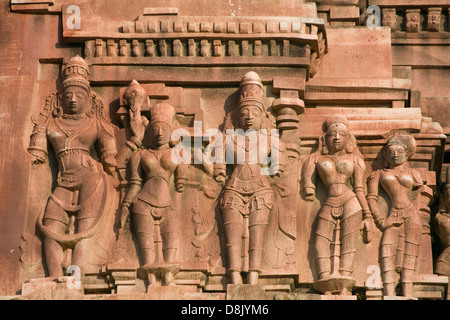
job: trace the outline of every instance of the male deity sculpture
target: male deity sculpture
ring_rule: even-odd
[[[63,275],[63,266],[68,264],[77,265],[84,271],[89,259],[89,253],[92,248],[92,239],[102,215],[108,207],[108,200],[111,192],[105,172],[113,176],[116,169],[116,148],[113,125],[103,117],[102,105],[92,91],[88,80],[89,72],[88,64],[77,55],[65,65],[62,71],[62,92],[49,97],[45,109],[33,118],[34,126],[28,151],[33,155],[33,163],[38,164],[46,163],[50,144],[54,152],[58,165],[56,186],[46,205],[45,211],[38,221],[38,225],[44,236],[43,242],[48,273],[50,277],[58,277]],[[95,149],[100,162],[94,159]]]
[[[443,198],[443,204],[439,213],[435,216],[437,232],[442,244],[443,250],[438,259],[436,263],[435,272],[440,275],[450,276],[450,166],[446,173],[446,183],[444,187]]]
[[[358,150],[355,137],[349,131],[347,119],[341,116],[330,116],[325,122],[323,127],[324,135],[319,138],[318,150],[309,157],[305,164],[302,177],[303,183],[302,189],[306,201],[313,201],[315,197],[317,176],[322,180],[328,195],[317,215],[317,221],[313,243],[318,275],[318,281],[316,281],[316,289],[322,291],[338,291],[342,294],[348,294],[354,282],[352,278],[354,260],[359,233],[361,226],[363,213],[365,218],[371,215],[365,196],[364,182],[365,166],[363,156]],[[333,279],[346,279],[348,283],[341,288],[333,288]],[[332,255],[331,248],[332,242],[336,252]],[[330,259],[334,255],[339,257],[339,261]],[[349,184],[352,178],[353,186]]]
[[[228,262],[228,272],[231,284],[242,284],[241,272],[248,270],[247,280],[248,284],[258,284],[261,268],[265,234],[274,200],[274,192],[270,184],[268,172],[264,172],[263,167],[267,165],[267,158],[276,153],[270,142],[270,129],[274,127],[274,122],[271,115],[266,111],[263,101],[262,83],[258,75],[253,72],[248,72],[242,79],[240,85],[240,97],[236,109],[227,116],[224,128],[227,132],[226,140],[224,148],[227,154],[234,154],[233,159],[227,159],[227,163],[233,162],[233,170],[225,185],[221,205],[222,209]],[[215,170],[217,179],[226,177],[226,164],[217,164]],[[266,150],[259,149],[263,145],[267,146]],[[272,165],[278,160],[272,157]]]
[[[395,296],[396,268],[401,267],[401,282],[404,296],[408,297],[412,296],[413,278],[417,259],[421,233],[421,222],[418,210],[410,198],[411,190],[416,190],[424,184],[418,171],[408,166],[408,160],[414,155],[416,147],[415,139],[411,136],[406,134],[396,134],[389,139],[385,147],[385,168],[374,171],[368,179],[368,203],[377,227],[383,232],[380,247],[380,255],[381,273],[383,284],[383,292],[385,296]],[[382,215],[378,206],[379,184],[390,198],[390,208],[387,218]]]
[[[176,262],[179,245],[179,227],[177,213],[175,206],[174,191],[183,193],[187,179],[187,165],[174,163],[172,156],[173,143],[170,139],[175,125],[175,110],[172,105],[165,103],[157,103],[150,108],[151,118],[148,129],[150,130],[151,140],[149,147],[137,151],[130,157],[129,164],[131,174],[129,182],[129,189],[122,202],[121,215],[121,227],[123,227],[131,208],[133,223],[139,244],[143,266],[140,269],[148,273],[148,279],[151,285],[156,285],[158,276],[162,275],[162,282],[167,285],[173,284],[174,278],[174,273],[179,267]]]

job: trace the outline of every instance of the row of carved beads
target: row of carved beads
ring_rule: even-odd
[[[85,57],[145,57],[178,57],[187,56],[210,57],[237,56],[304,56],[305,46],[301,46],[293,44],[288,40],[222,40],[172,39],[168,40],[164,39],[156,40],[149,39],[145,40],[131,40],[97,39],[85,41]]]
[[[290,32],[297,33],[309,33],[310,29],[309,25],[298,21],[294,22],[280,21],[282,22],[196,22],[190,21],[186,22],[177,20],[173,21],[164,20],[160,21],[156,20],[148,20],[146,21],[140,21],[124,22],[121,31],[124,33],[178,33],[186,32],[193,33],[201,32],[210,33],[232,33],[239,34],[262,33],[286,33]]]
[[[412,33],[417,33],[422,31],[435,32],[450,31],[450,25],[446,26],[444,22],[450,17],[450,9],[445,9],[437,7],[431,7],[425,10],[417,8],[413,9],[400,10],[395,8],[382,8],[382,25],[390,27],[392,32],[401,31]]]

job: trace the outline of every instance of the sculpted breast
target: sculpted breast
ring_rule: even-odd
[[[352,161],[348,160],[341,160],[343,161],[338,161],[336,164],[336,171],[340,174],[347,175],[353,173],[354,169],[354,165]]]
[[[334,163],[332,161],[326,160],[318,163],[318,167],[323,171],[326,172],[330,172],[334,171]]]
[[[147,172],[147,173],[153,170],[158,165],[158,161],[155,156],[151,153],[147,152],[145,152],[142,158],[142,160],[141,164],[145,172]]]
[[[400,176],[399,174],[398,180],[401,185],[409,189],[411,189],[413,186],[414,182],[412,176],[411,176],[407,174],[401,174]]]
[[[382,184],[388,187],[396,185],[400,185],[408,189],[411,189],[414,183],[413,178],[412,176],[407,173],[389,172],[387,172],[382,175],[381,180]]]

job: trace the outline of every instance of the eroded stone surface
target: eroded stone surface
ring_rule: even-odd
[[[54,0],[42,3],[12,0],[2,6],[3,26],[0,68],[2,158],[0,257],[0,295],[28,299],[293,299],[339,300],[354,299],[444,299],[448,269],[448,143],[447,76],[448,58],[448,5],[445,1],[410,2],[368,1],[367,5],[378,5],[381,28],[370,28],[366,13],[356,1],[274,2],[218,1],[215,6],[204,6],[202,1],[173,1],[169,8],[165,1],[122,3]],[[230,157],[224,157],[233,148],[237,151]]]

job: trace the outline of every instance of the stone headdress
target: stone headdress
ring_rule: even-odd
[[[62,72],[63,79],[62,86],[62,90],[68,87],[73,86],[78,86],[83,88],[90,92],[90,85],[88,80],[90,72],[89,67],[83,58],[78,55],[72,58],[71,58],[69,62],[63,67]]]
[[[66,87],[77,86],[84,88],[89,93],[89,105],[87,108],[86,114],[90,117],[96,117],[105,121],[110,122],[106,116],[103,101],[91,88],[88,80],[90,72],[89,67],[85,60],[79,56],[75,56],[68,61],[63,67],[61,72],[62,76],[62,81],[60,91],[52,93],[46,100],[44,107],[39,112],[32,116],[33,123],[37,125],[43,125],[47,122],[49,118],[58,118],[62,116],[63,112],[61,102],[62,93]]]
[[[387,141],[386,148],[392,145],[400,145],[404,147],[406,151],[407,158],[409,159],[415,154],[416,150],[416,142],[414,138],[411,135],[407,134],[395,134]]]
[[[175,109],[171,104],[163,102],[164,103],[157,103],[153,105],[150,109],[150,126],[154,123],[161,122],[166,124],[173,128],[175,124],[175,119],[176,113]]]
[[[329,154],[328,148],[326,144],[326,136],[329,129],[335,127],[342,128],[348,132],[348,137],[346,149],[346,153],[350,154],[355,152],[359,154],[358,148],[357,147],[356,138],[350,133],[349,128],[349,124],[347,118],[341,115],[333,115],[328,117],[323,124],[322,128],[323,134],[319,139],[319,145],[318,150],[323,154]]]
[[[262,82],[259,76],[256,72],[252,71],[248,72],[241,78],[239,92],[239,99],[236,106],[233,111],[230,112],[226,115],[224,123],[224,131],[227,129],[235,129],[239,127],[238,118],[240,109],[246,106],[251,105],[257,107],[261,111],[263,119],[262,124],[262,129],[269,129],[275,128],[275,119],[270,113],[266,111],[263,100],[264,96]]]

